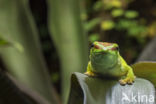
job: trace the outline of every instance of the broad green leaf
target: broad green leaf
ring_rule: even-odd
[[[95,18],[91,20],[86,23],[85,24],[85,28],[88,32],[89,31],[91,30],[101,22],[101,19],[99,18]]]
[[[124,86],[120,85],[117,79],[103,78],[92,77],[88,77],[87,75],[79,73],[78,74],[77,72],[73,74],[71,78],[71,90],[68,103],[69,104],[155,104],[155,100],[154,102],[155,96],[155,90],[153,85],[148,81],[144,79],[136,78],[135,83],[134,81],[133,85],[126,85]],[[138,97],[140,97],[143,95],[147,95],[147,103],[146,100],[142,98],[142,102],[140,103]],[[137,97],[136,102],[135,102],[132,97],[135,96]],[[127,97],[129,99],[126,99]],[[150,100],[153,99],[153,101]],[[126,95],[126,98],[125,97]]]
[[[132,65],[133,71],[134,69],[134,74],[138,77],[144,78],[152,82],[156,88],[156,62],[150,62],[146,61],[148,62],[139,62]]]
[[[87,64],[88,56],[87,35],[85,34],[85,30],[81,19],[80,16],[81,13],[80,8],[80,1],[78,0],[64,0],[66,1],[58,0],[48,0],[48,19],[50,35],[54,42],[60,59],[61,67],[61,78],[62,85],[61,83],[62,90],[61,88],[62,94],[63,104],[66,104],[68,95],[69,95],[70,85],[70,75],[74,72],[83,72],[83,69],[85,69]],[[90,26],[89,24],[89,28],[93,26],[93,27],[96,26],[92,22]],[[96,25],[96,23],[98,22],[94,21]]]
[[[7,47],[0,50],[0,54],[3,62],[5,66],[8,70],[10,74],[14,76],[17,80],[23,83],[29,87],[34,91],[35,91],[50,102],[51,103],[57,103],[57,100],[55,99],[55,95],[53,90],[52,87],[46,65],[42,54],[41,47],[38,35],[38,33],[33,17],[31,13],[29,5],[28,0],[0,0],[0,22],[1,20],[0,27],[0,36],[4,37],[4,39],[8,40],[12,46]],[[19,52],[19,50],[24,50],[23,52]]]

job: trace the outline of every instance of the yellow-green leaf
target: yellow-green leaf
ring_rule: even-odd
[[[114,9],[111,13],[113,17],[118,17],[123,15],[124,11],[121,9]]]
[[[135,18],[139,15],[137,11],[134,11],[130,10],[125,12],[125,17],[128,18]]]
[[[146,61],[148,62],[139,62],[135,64],[132,65],[132,67],[136,76],[139,77],[144,78],[152,82],[156,88],[156,62],[150,62]]]
[[[112,30],[110,29],[114,28],[115,24],[112,20],[105,20],[107,21],[102,21],[101,25],[101,29],[104,30]]]

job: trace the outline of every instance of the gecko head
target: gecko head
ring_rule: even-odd
[[[93,66],[100,67],[103,69],[104,67],[104,69],[108,69],[112,67],[117,64],[118,60],[119,52],[119,48],[117,44],[116,43],[100,42],[97,41],[95,42],[91,45],[90,54],[90,59]]]

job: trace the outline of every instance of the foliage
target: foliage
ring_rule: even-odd
[[[6,47],[0,50],[0,54],[5,67],[11,75],[13,75],[17,80],[21,82],[27,86],[31,89],[38,93],[47,100],[52,103],[56,103],[57,102],[55,98],[56,95],[54,94],[47,70],[43,57],[41,50],[38,34],[35,23],[34,21],[27,2],[24,0],[1,0],[0,3],[0,18],[1,22],[0,27],[0,33],[4,43],[9,43],[9,47]],[[7,41],[5,42],[4,41],[5,39]]]
[[[0,38],[0,46],[4,46],[9,44],[11,42],[9,42],[1,37]]]
[[[24,86],[16,80],[15,81],[14,77],[9,74],[7,74],[1,71],[1,68],[0,71],[0,93],[1,91],[0,96],[0,103],[3,104],[9,104],[13,103],[18,104],[50,104],[50,103],[37,93],[29,88],[28,88],[25,86]]]
[[[123,94],[123,93],[127,95],[131,102],[131,98],[132,94],[137,97],[139,97],[139,95],[149,95],[153,96],[153,99],[154,99],[155,95],[155,90],[153,85],[149,81],[139,78],[138,77],[133,85],[127,85],[123,86],[119,84],[119,82],[115,79],[110,79],[95,77],[88,77],[87,75],[79,73],[74,73],[71,78],[71,90],[68,104],[107,104],[120,104],[125,103],[123,104],[128,104],[130,103],[129,100],[124,101],[122,100],[124,95]],[[143,99],[141,103],[147,103],[148,101]],[[140,104],[139,100],[138,102],[135,102],[135,104]],[[153,101],[153,104],[155,103],[154,100]]]
[[[124,56],[128,62],[132,62],[136,57],[137,54],[139,54],[139,51],[143,49],[144,45],[151,39],[155,36],[155,22],[150,22],[147,17],[143,17],[140,12],[139,9],[132,9],[133,5],[137,5],[133,2],[135,2],[135,0],[98,0],[93,2],[89,1],[86,0],[87,4],[88,4],[86,12],[87,22],[87,27],[93,27],[91,28],[87,28],[87,30],[89,34],[89,41],[92,42],[96,40],[101,41],[105,41],[116,42],[121,46],[122,52],[120,53],[128,54],[133,52],[128,52],[127,47],[131,48],[133,51],[133,47],[136,51],[136,55],[134,56],[132,55],[129,57]],[[136,49],[134,46],[134,44],[140,46],[139,48],[137,47]],[[101,21],[94,21],[98,18]],[[121,41],[117,39],[121,39],[122,37],[122,41]],[[95,36],[95,32],[96,34],[98,36]],[[89,24],[92,23],[94,24]]]
[[[88,58],[87,51],[88,51],[87,44],[87,38],[85,34],[80,16],[80,9],[79,0],[65,0],[66,3],[63,3],[62,0],[49,0],[48,3],[49,10],[48,15],[50,35],[54,42],[60,59],[61,64],[62,86],[61,84],[62,91],[62,95],[63,103],[66,104],[70,88],[70,77],[73,72],[82,72],[86,69],[87,61],[87,56]],[[90,29],[94,27],[95,23],[99,21],[99,19],[93,19],[95,20],[91,22],[89,28],[87,25],[86,28]],[[67,8],[62,8],[62,7],[66,7]]]
[[[139,77],[144,78],[152,82],[156,88],[156,62],[152,61],[154,62],[144,61],[146,62],[139,62],[132,65],[132,67],[136,76]]]
[[[69,101],[70,104],[76,103],[80,104],[84,102],[86,103],[93,104],[97,101],[100,103],[105,101],[104,96],[111,100],[111,96],[106,95],[117,94],[114,96],[120,97],[119,95],[122,88],[127,94],[126,89],[131,89],[132,93],[136,90],[147,93],[154,90],[152,84],[145,80],[137,78],[135,84],[131,86],[120,86],[117,82],[117,80],[111,79],[92,78],[80,73],[73,73],[71,80],[71,89],[69,85],[70,81],[70,77],[73,72],[84,72],[86,69],[87,60],[88,54],[87,56],[88,49],[87,36],[86,32],[89,32],[88,38],[89,42],[93,42],[97,40],[102,41],[117,42],[121,48],[121,52],[128,62],[131,62],[135,60],[147,42],[153,38],[156,34],[156,23],[153,17],[156,16],[154,6],[149,3],[151,7],[151,10],[143,11],[146,9],[142,5],[136,8],[135,5],[141,4],[134,0],[87,0],[83,1],[75,0],[47,0],[47,4],[45,0],[36,0],[34,5],[31,4],[34,0],[11,0],[0,0],[0,18],[1,22],[0,27],[0,55],[2,62],[0,67],[4,67],[15,79],[10,81],[10,77],[6,76],[4,72],[0,72],[0,81],[1,79],[0,88],[0,103],[26,103],[26,104],[31,102],[34,104],[38,103],[45,104],[59,104],[60,100],[58,100],[57,91],[53,87],[54,83],[59,84],[54,87],[58,90],[60,97],[62,94],[62,102],[65,104],[67,99],[69,90],[71,90],[70,94]],[[156,86],[155,63],[147,62],[137,63],[132,66],[137,77],[145,78],[150,81]],[[32,16],[30,9],[36,8],[36,12]],[[45,62],[42,52],[48,53]],[[41,17],[45,19],[43,24],[42,22]],[[43,12],[43,14],[40,14],[39,9]],[[36,17],[34,22],[33,16]],[[33,7],[29,7],[29,1],[31,6]],[[43,7],[46,11],[42,11]],[[112,101],[117,102],[116,99]],[[35,7],[39,4],[38,8]],[[60,87],[60,81],[61,83],[61,90]],[[50,72],[51,76],[48,76]],[[47,6],[44,8],[43,5]],[[50,39],[51,36],[52,42]]]
[[[95,14],[97,11],[99,12],[103,15],[97,18],[99,18],[103,21],[100,22],[101,27],[101,31],[105,31],[117,29],[115,30],[120,31],[127,31],[126,35],[133,37],[135,37],[139,42],[141,37],[142,40],[143,39],[145,39],[147,35],[147,28],[146,24],[140,23],[139,20],[141,19],[137,17],[139,17],[139,13],[137,11],[133,10],[126,9],[126,8],[122,6],[124,5],[128,6],[128,2],[125,1],[126,4],[125,4],[120,0],[109,0],[111,1],[103,0],[98,0],[93,6],[94,10],[96,11]],[[99,25],[99,21],[95,21],[95,20],[97,17],[94,20],[94,18],[88,21],[88,24],[87,22],[88,27],[95,27],[98,23]],[[94,28],[87,28],[88,31],[90,31]],[[143,33],[144,37],[143,37],[139,35],[142,35]],[[108,17],[110,18],[105,18]]]
[[[13,47],[19,51],[19,52],[23,52],[24,50],[22,46],[22,45],[17,42],[12,42],[10,39],[9,41],[6,39],[2,38],[2,35],[0,35],[0,48],[9,47]]]

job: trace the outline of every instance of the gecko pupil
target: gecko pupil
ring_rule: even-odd
[[[94,45],[92,42],[91,47],[91,48],[95,46]]]

